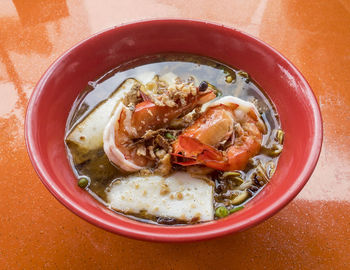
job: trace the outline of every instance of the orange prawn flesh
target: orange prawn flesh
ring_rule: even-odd
[[[133,111],[121,102],[118,105],[111,119],[104,130],[104,149],[109,160],[123,170],[131,172],[138,171],[144,168],[153,166],[154,162],[145,155],[139,154],[140,149],[135,144],[133,139],[141,138],[148,130],[153,130],[165,127],[173,120],[190,112],[197,107],[211,100],[216,97],[213,91],[199,92],[198,87],[196,95],[191,95],[187,96],[185,106],[178,105],[173,107],[156,105],[148,100],[138,103]]]
[[[131,121],[131,126],[136,127],[136,134],[130,134],[131,136],[140,137],[148,130],[154,130],[162,127],[166,127],[172,120],[177,118],[190,112],[197,107],[215,98],[217,96],[211,91],[203,93],[199,92],[198,91],[197,95],[189,95],[186,99],[186,105],[183,106],[179,105],[174,107],[164,106],[160,106],[155,104],[150,101],[144,101],[136,105],[135,111],[133,113]]]
[[[173,144],[173,155],[177,160],[180,156],[182,160],[173,162],[183,166],[197,165],[202,165],[219,170],[224,171],[243,170],[250,159],[259,153],[261,147],[262,137],[265,130],[265,126],[253,104],[234,97],[224,97],[212,104],[201,116],[193,125],[184,130],[178,138]]]

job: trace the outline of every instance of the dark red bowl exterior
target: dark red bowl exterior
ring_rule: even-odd
[[[39,81],[33,93],[28,106],[25,125],[25,132],[27,147],[32,163],[42,182],[57,199],[73,212],[90,222],[109,231],[137,239],[169,242],[192,241],[208,239],[244,230],[263,221],[277,212],[295,197],[311,176],[319,156],[322,142],[322,123],[320,111],[314,95],[307,82],[296,68],[282,55],[264,43],[248,35],[224,26],[200,21],[166,19],[137,22],[116,27],[95,35],[77,45],[68,51],[53,63]],[[122,63],[142,56],[164,52],[181,52],[207,56],[227,64],[247,71],[251,76],[266,92],[276,106],[286,135],[284,147],[276,172],[271,181],[242,211],[223,219],[202,224],[185,226],[159,226],[138,222],[124,217],[109,210],[79,187],[66,156],[64,141],[65,126],[68,115],[74,101],[87,82],[94,79]]]

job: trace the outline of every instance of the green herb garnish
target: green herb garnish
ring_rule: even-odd
[[[236,207],[234,208],[229,210],[230,215],[231,214],[243,209],[245,207],[243,206],[238,206],[240,207]]]
[[[87,178],[83,177],[78,180],[78,185],[79,187],[84,189],[85,188],[89,185],[89,180]]]
[[[228,216],[229,212],[227,208],[225,206],[221,206],[217,208],[216,207],[215,214],[216,216],[220,218],[222,218]]]
[[[175,137],[170,133],[166,133],[165,136],[166,138],[171,140],[175,140]]]

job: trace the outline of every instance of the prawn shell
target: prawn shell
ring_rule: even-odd
[[[110,161],[114,163],[117,166],[126,171],[132,172],[142,170],[144,167],[139,166],[129,160],[127,160],[123,153],[118,149],[115,143],[115,130],[117,130],[119,126],[119,122],[120,116],[122,112],[126,107],[120,102],[116,108],[114,113],[112,117],[109,121],[105,128],[103,136],[103,146],[104,150]]]
[[[234,104],[236,105],[236,109],[241,110],[249,115],[253,120],[257,121],[257,125],[261,132],[264,133],[266,132],[266,126],[264,122],[262,120],[258,111],[256,107],[253,103],[243,100],[237,97],[231,96],[226,96],[212,102],[205,108],[204,109],[211,107],[217,106],[221,104],[229,106],[231,106]]]
[[[184,158],[190,158],[196,160],[181,162],[177,163],[184,166],[189,166],[193,164],[201,164],[221,171],[238,170],[243,170],[245,167],[249,158],[257,154],[260,150],[262,133],[265,126],[261,119],[257,110],[253,104],[235,97],[225,97],[209,104],[203,113],[202,117],[198,119],[195,123],[184,131],[173,144],[174,153],[182,153]],[[204,132],[208,125],[207,121],[211,121],[210,115],[211,115],[212,110],[225,110],[230,111],[239,118],[243,114],[247,115],[250,119],[247,125],[249,128],[249,136],[245,136],[243,142],[238,145],[233,144],[223,152],[216,149],[214,146],[207,144],[206,140],[202,141],[200,130]],[[209,115],[207,119],[206,115]],[[251,128],[253,124],[255,126]]]

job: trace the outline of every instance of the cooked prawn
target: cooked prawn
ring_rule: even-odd
[[[173,155],[176,157],[182,157],[185,161],[175,161],[175,163],[185,166],[200,164],[212,168],[223,171],[242,170],[246,167],[249,159],[259,153],[261,146],[263,133],[265,132],[265,126],[253,104],[234,97],[224,97],[212,103],[195,123],[183,131],[173,145]]]
[[[157,105],[148,100],[142,102],[137,104],[134,111],[120,102],[104,131],[104,150],[109,160],[122,169],[131,172],[140,170],[146,167],[152,166],[154,162],[148,158],[143,149],[136,145],[133,140],[141,137],[145,134],[147,130],[152,130],[164,127],[168,125],[170,121],[188,113],[198,106],[203,104],[216,97],[213,91],[199,92],[197,87],[196,95],[188,95],[185,106],[178,105],[173,107]]]

